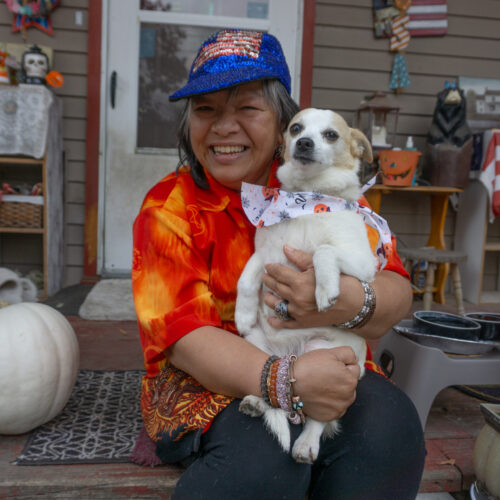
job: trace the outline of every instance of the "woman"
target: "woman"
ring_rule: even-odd
[[[157,455],[168,463],[179,462],[188,467],[179,481],[172,498],[301,499],[309,492],[309,498],[414,499],[423,469],[424,449],[422,430],[415,410],[408,398],[382,376],[369,370],[358,383],[359,366],[351,348],[321,349],[301,355],[295,363],[295,392],[301,395],[306,415],[325,421],[341,417],[342,431],[337,437],[323,441],[318,459],[312,466],[295,462],[265,430],[262,419],[249,417],[237,411],[240,398],[250,393],[261,397],[261,374],[269,356],[237,335],[233,320],[237,280],[253,249],[254,228],[243,213],[239,192],[242,182],[278,186],[274,175],[285,128],[297,109],[290,96],[290,76],[278,41],[269,34],[224,29],[204,42],[192,66],[187,84],[171,96],[171,100],[187,99],[181,132],[180,149],[183,166],[159,182],[148,194],[134,225],[133,290],[146,366],[141,403],[145,427],[157,446]],[[285,300],[289,309],[270,321],[277,328],[293,328],[345,323],[355,318],[365,302],[365,291],[357,279],[342,275],[340,298],[329,311],[318,313],[314,298],[314,276],[311,256],[285,246],[286,257],[300,270],[271,264],[262,280],[275,293],[265,293],[265,303],[273,308]],[[377,339],[408,312],[412,293],[404,270],[396,255],[371,283],[377,299],[373,316],[355,332],[368,339]],[[299,435],[301,425],[292,425],[293,440]]]

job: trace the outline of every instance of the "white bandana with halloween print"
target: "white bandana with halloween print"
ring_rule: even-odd
[[[354,211],[361,215],[366,225],[376,231],[378,235],[376,245],[376,254],[379,260],[380,269],[384,269],[392,249],[391,232],[385,219],[380,216],[368,207],[362,205],[357,202],[349,202],[344,199],[315,192],[287,192],[279,188],[273,188],[250,184],[242,182],[241,195],[242,206],[247,217],[254,226],[259,227],[267,226],[305,215],[346,210]]]

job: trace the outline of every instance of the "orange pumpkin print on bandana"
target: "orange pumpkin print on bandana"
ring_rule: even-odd
[[[388,259],[391,257],[393,250],[393,249],[392,245],[385,243],[383,246],[385,253],[386,258]]]
[[[265,200],[269,200],[271,199],[275,202],[276,202],[279,196],[279,189],[275,188],[263,187],[262,190]]]
[[[323,204],[318,204],[314,206],[314,213],[321,213],[330,212],[330,208],[327,205]]]

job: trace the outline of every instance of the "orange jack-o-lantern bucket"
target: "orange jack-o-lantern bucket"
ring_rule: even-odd
[[[417,165],[421,152],[413,150],[380,150],[378,154],[379,156],[379,162],[383,184],[393,186],[411,186],[414,178]]]

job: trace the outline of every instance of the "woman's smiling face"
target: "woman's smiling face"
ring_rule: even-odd
[[[200,164],[222,185],[235,190],[240,190],[242,182],[266,185],[276,148],[283,141],[276,113],[264,96],[261,82],[252,82],[231,90],[224,90],[191,98],[189,121],[191,146]]]

